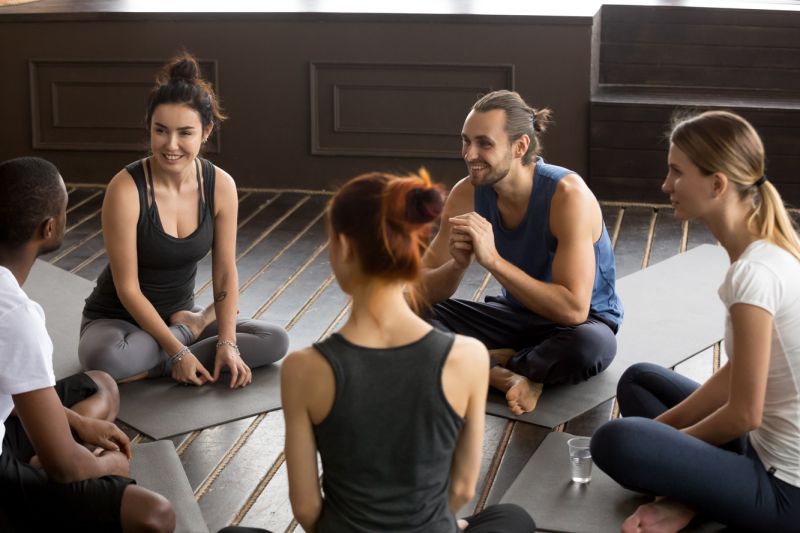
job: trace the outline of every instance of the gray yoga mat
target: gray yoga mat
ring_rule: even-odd
[[[501,500],[502,503],[515,503],[528,511],[536,522],[537,530],[576,533],[619,533],[622,522],[640,505],[652,501],[652,498],[624,489],[593,464],[592,479],[588,484],[576,484],[571,481],[570,465],[566,441],[574,435],[557,432],[548,434]],[[724,526],[715,523],[705,522],[692,525],[683,531],[710,532],[724,531]]]
[[[156,441],[156,442],[134,445],[130,470],[132,478],[136,480],[138,485],[158,493],[165,497],[172,503],[177,519],[175,533],[208,533],[208,529],[172,441]]]
[[[37,259],[24,285],[23,289],[30,298],[41,305],[45,314],[46,327],[54,346],[53,362],[55,377],[59,379],[82,371],[77,354],[81,317],[85,299],[92,291],[95,284],[76,275]]]
[[[651,362],[667,367],[672,367],[701,352],[722,339],[724,332],[725,309],[716,294],[729,265],[729,259],[722,246],[703,245],[617,280],[617,289],[625,309],[624,322],[617,336],[618,350],[614,361],[603,373],[579,384],[545,387],[536,409],[519,417],[509,411],[503,395],[493,391],[488,395],[487,413],[551,428],[570,420],[615,396],[618,379],[629,366],[637,362]]]
[[[130,426],[154,439],[162,439],[266,412],[280,408],[280,382],[278,364],[253,369],[253,382],[245,388],[229,389],[229,374],[223,373],[219,381],[199,387],[182,385],[169,378],[150,379],[119,385],[121,404],[118,418]]]

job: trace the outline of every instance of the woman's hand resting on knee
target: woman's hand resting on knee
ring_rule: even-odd
[[[210,381],[216,381],[207,370],[191,352],[187,352],[181,359],[173,364],[171,375],[174,380],[184,384],[193,384],[200,386]]]
[[[230,384],[230,388],[244,387],[252,382],[252,371],[239,354],[238,348],[226,343],[219,343],[217,349],[213,377],[213,382],[218,379],[223,368],[227,367],[230,371],[231,377]]]

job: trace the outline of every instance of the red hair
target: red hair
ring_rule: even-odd
[[[416,283],[420,275],[422,255],[430,237],[431,224],[442,212],[444,205],[444,193],[441,187],[432,183],[427,172],[422,168],[418,175],[398,176],[378,172],[361,175],[350,180],[333,196],[328,209],[328,221],[330,230],[335,234],[344,234],[353,246],[363,272],[367,276],[390,280],[403,280]]]

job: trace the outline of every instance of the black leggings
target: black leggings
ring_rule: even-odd
[[[509,370],[527,377],[537,383],[554,384],[575,383],[586,380],[606,369],[612,362],[617,349],[615,333],[610,324],[595,316],[591,316],[584,323],[574,326],[563,326],[543,318],[527,310],[511,307],[497,297],[486,297],[486,303],[455,299],[447,300],[435,305],[427,317],[428,321],[437,328],[476,338],[484,343],[488,349],[511,348],[517,352],[506,366]]]
[[[468,527],[464,531],[471,533],[533,533],[536,528],[534,521],[524,509],[514,504],[497,504],[486,508],[482,511],[465,519],[468,523]],[[271,533],[266,530],[258,528],[235,526],[230,526],[220,530],[219,533]]]
[[[630,490],[671,498],[696,510],[702,516],[739,529],[776,532],[800,530],[800,489],[776,478],[766,470],[745,436],[721,447],[712,445],[652,419],[683,400],[697,388],[698,384],[668,369],[649,363],[632,365],[623,375],[618,385],[618,400],[623,418],[606,423],[595,432],[591,445],[592,457],[597,465],[619,483]]]

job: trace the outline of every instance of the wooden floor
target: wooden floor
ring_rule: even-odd
[[[237,266],[239,270],[241,316],[258,317],[283,326],[289,331],[292,350],[306,345],[336,329],[346,317],[349,303],[331,275],[327,256],[323,212],[328,194],[308,191],[240,190]],[[180,436],[173,439],[210,531],[232,524],[259,526],[278,532],[301,530],[291,518],[283,450],[284,426],[280,410]],[[697,223],[682,224],[674,219],[670,206],[603,203],[605,220],[615,247],[618,273],[620,277],[701,244],[715,242],[710,233]],[[498,501],[549,430],[488,415],[477,497],[464,509],[466,515]],[[62,248],[43,259],[90,280],[95,280],[107,262],[102,242],[100,212],[104,191],[101,187],[70,186],[66,235]],[[587,436],[616,412],[611,400],[555,429]],[[718,346],[678,366],[676,370],[700,382],[706,379],[725,357]],[[469,270],[456,296],[477,299],[497,292],[498,284],[477,265]],[[204,305],[210,302],[210,256],[199,264],[197,279],[197,302]],[[125,428],[136,441],[147,440],[129,428]]]

